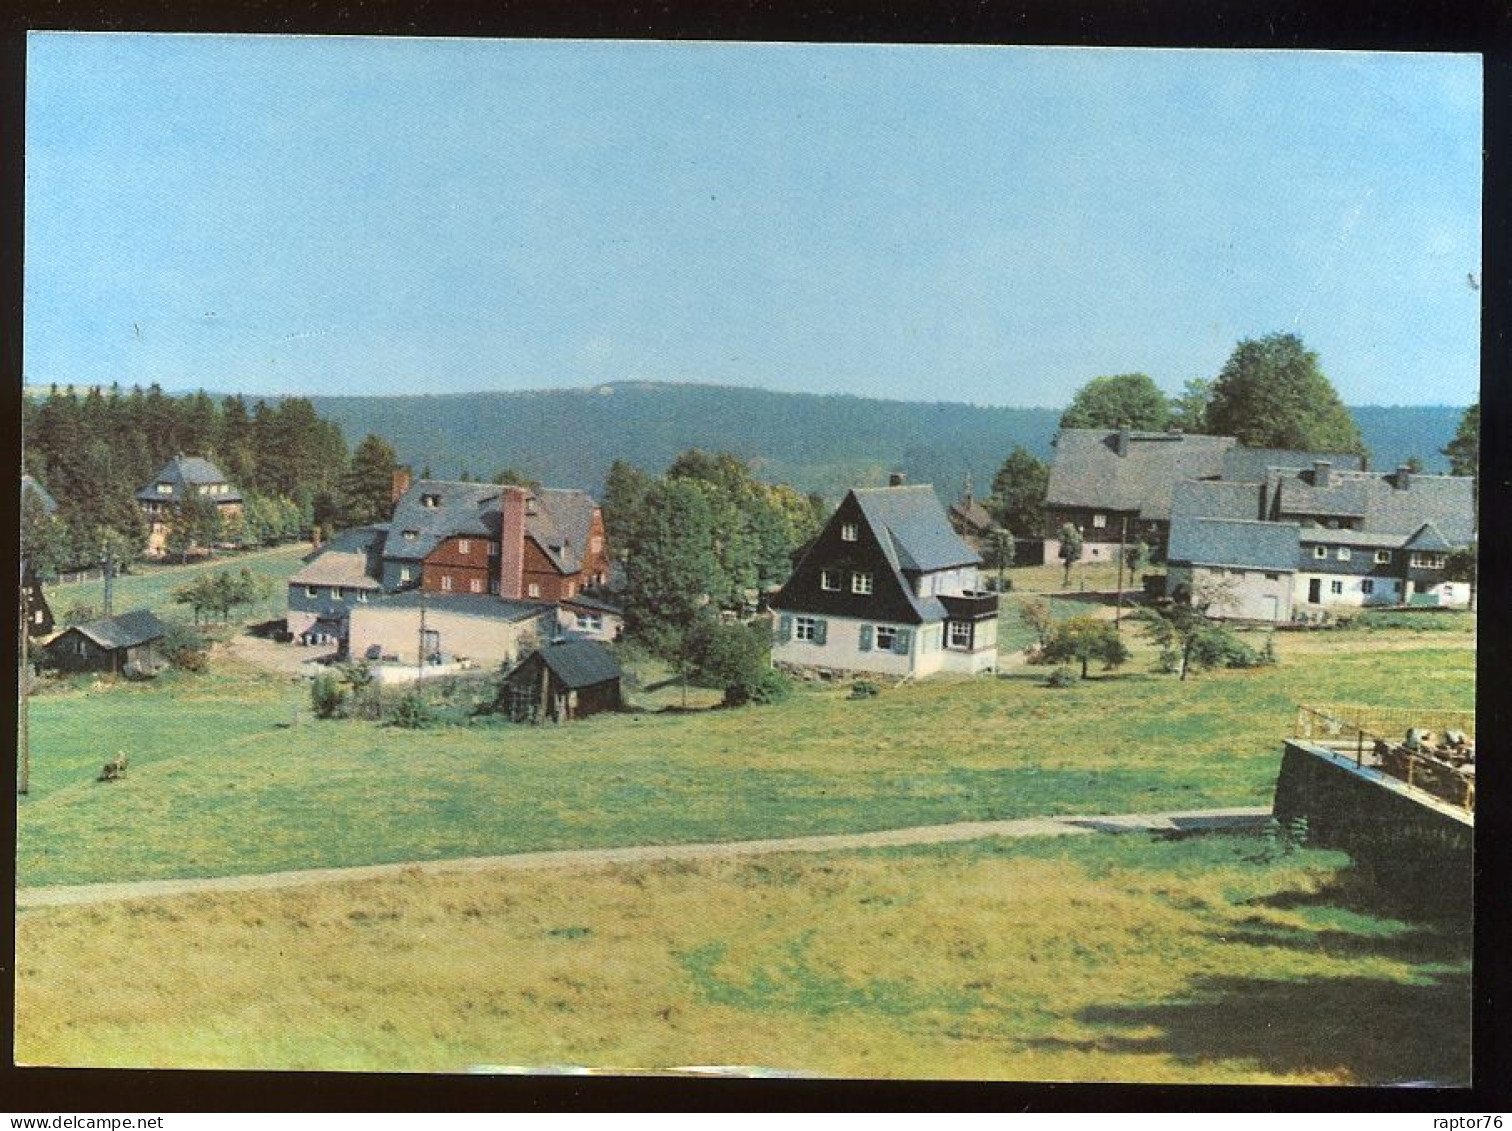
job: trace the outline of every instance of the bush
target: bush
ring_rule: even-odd
[[[723,689],[725,705],[737,706],[749,703],[766,703],[785,696],[789,689],[784,678],[770,668],[770,631],[746,625],[711,622],[698,629],[690,650],[696,679],[701,683]]]
[[[390,723],[395,726],[410,729],[421,729],[433,725],[437,720],[436,714],[429,702],[416,691],[409,691],[396,704]]]
[[[170,623],[161,647],[163,658],[172,666],[180,670],[195,672],[204,670],[208,662],[208,642],[201,632],[187,625]]]
[[[340,717],[346,700],[346,692],[338,678],[333,673],[321,673],[313,681],[311,687],[311,698],[312,708],[317,718],[328,719]]]
[[[756,679],[747,684],[736,685],[725,690],[725,705],[738,706],[747,704],[762,705],[783,701],[791,696],[793,688],[792,682],[782,672],[769,668],[761,672]]]
[[[1046,678],[1045,686],[1049,688],[1060,689],[1071,687],[1077,682],[1078,676],[1072,668],[1064,666],[1056,667]]]
[[[873,681],[863,679],[855,681],[852,685],[849,698],[854,699],[861,699],[875,697],[880,694],[880,687]]]

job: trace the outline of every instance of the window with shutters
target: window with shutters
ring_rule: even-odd
[[[877,650],[892,652],[896,649],[898,638],[898,631],[896,626],[886,625],[876,625],[875,630],[875,637]]]
[[[794,639],[811,642],[815,640],[817,631],[817,618],[804,616],[797,616],[794,621]]]

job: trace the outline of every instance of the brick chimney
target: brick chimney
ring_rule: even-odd
[[[1411,466],[1403,463],[1397,467],[1392,478],[1392,486],[1398,490],[1408,490],[1411,484],[1413,473]]]
[[[392,472],[391,491],[391,503],[397,504],[400,499],[410,488],[412,481],[411,470],[407,467],[399,467]]]
[[[1330,461],[1322,460],[1315,460],[1313,466],[1313,478],[1312,485],[1316,488],[1328,488],[1331,484],[1331,476],[1332,466]]]
[[[894,471],[889,474],[888,487],[899,487],[905,485],[906,481],[906,477],[902,472]]]
[[[528,492],[525,488],[511,485],[502,487],[500,497],[500,546],[499,561],[500,577],[499,593],[503,600],[519,600],[524,592],[523,574],[525,529]]]

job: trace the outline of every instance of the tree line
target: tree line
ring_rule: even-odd
[[[307,398],[249,402],[239,394],[216,400],[202,391],[173,397],[154,384],[147,388],[91,387],[81,396],[74,388],[53,386],[44,398],[23,398],[24,469],[58,502],[57,514],[49,517],[41,500],[29,491],[22,498],[22,549],[43,573],[97,563],[105,553],[116,561],[128,561],[140,554],[148,531],[134,494],[175,454],[200,455],[212,461],[244,498],[242,514],[224,517],[211,502],[192,496],[169,520],[169,553],[185,554],[190,545],[263,545],[308,535],[316,525],[329,529],[374,517],[374,499],[387,506],[395,454],[383,441],[369,436],[351,457],[340,426],[319,416]]]

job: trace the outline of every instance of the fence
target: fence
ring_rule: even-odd
[[[1376,769],[1412,788],[1473,813],[1475,806],[1474,739],[1476,722],[1473,712],[1455,710],[1324,705],[1316,706],[1299,705],[1292,737],[1353,755],[1357,766]],[[1445,736],[1454,730],[1464,735],[1463,743],[1450,745]],[[1406,744],[1411,731],[1421,732],[1413,748]],[[1441,741],[1436,746],[1429,741],[1435,734]]]

